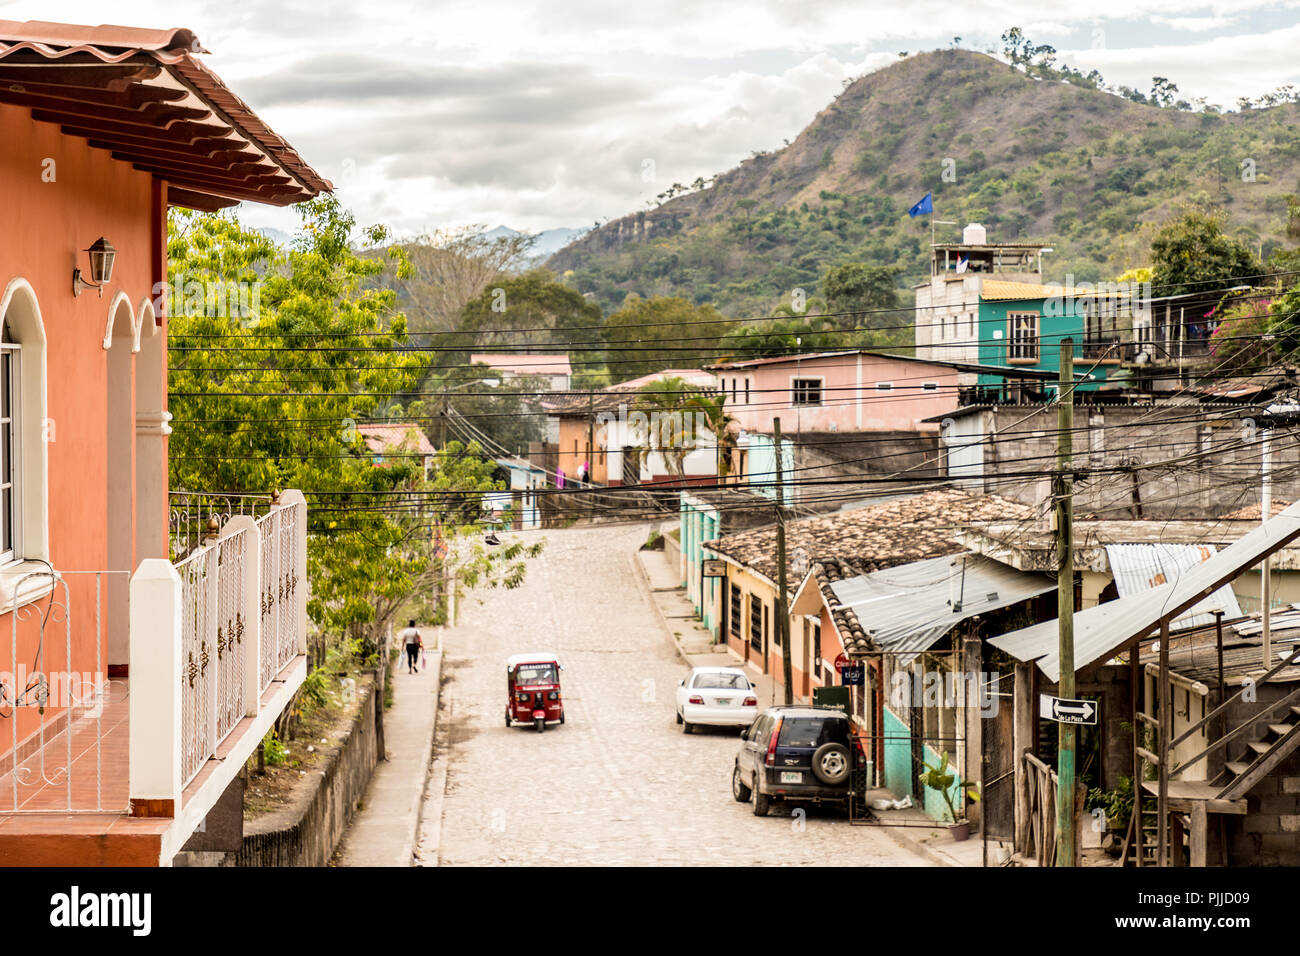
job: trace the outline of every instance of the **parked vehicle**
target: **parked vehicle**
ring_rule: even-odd
[[[565,718],[560,683],[561,666],[556,655],[550,652],[532,652],[513,655],[507,661],[507,699],[505,716],[506,726],[510,727],[514,722],[531,723],[538,732],[542,732],[548,724],[564,724]]]
[[[766,816],[773,802],[848,803],[853,769],[864,765],[866,758],[861,743],[854,735],[850,719],[841,710],[823,707],[794,706],[767,708],[742,735],[742,743],[733,767],[732,792],[736,802],[752,801],[755,816]]]
[[[742,669],[724,667],[696,667],[680,682],[676,692],[676,719],[684,734],[691,734],[696,725],[735,727],[746,727],[752,723],[758,712],[757,700],[753,686]]]

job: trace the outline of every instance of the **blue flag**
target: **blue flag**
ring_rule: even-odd
[[[908,213],[909,217],[914,218],[919,215],[933,212],[932,193],[927,193],[922,199],[909,209]]]

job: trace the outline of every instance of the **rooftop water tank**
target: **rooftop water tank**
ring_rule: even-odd
[[[985,227],[981,224],[977,223],[971,223],[966,226],[963,231],[963,244],[970,245],[982,245],[987,244],[987,236]]]

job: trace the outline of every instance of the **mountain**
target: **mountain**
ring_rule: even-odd
[[[252,230],[263,235],[282,248],[287,248],[293,243],[293,236],[281,230],[274,227],[262,227]]]
[[[535,263],[540,263],[563,248],[586,231],[580,228],[557,227],[537,233],[530,259]],[[520,231],[502,225],[483,234],[486,238],[493,239],[501,237],[522,235]]]
[[[1140,104],[1083,83],[1027,74],[981,53],[946,49],[909,57],[853,82],[786,147],[753,155],[700,189],[689,188],[655,208],[608,221],[553,255],[547,265],[611,310],[629,293],[680,295],[697,302],[711,302],[730,316],[766,315],[799,287],[812,296],[826,270],[850,260],[896,266],[900,289],[909,290],[928,276],[929,217],[908,218],[907,209],[931,190],[936,218],[959,224],[935,227],[938,241],[958,241],[965,222],[983,222],[991,241],[1037,241],[1052,249],[1043,266],[1050,279],[1107,280],[1144,261],[1153,230],[1191,198],[1224,205],[1231,229],[1267,253],[1284,239],[1287,193],[1300,192],[1300,106],[1294,103],[1228,114],[1183,111]]]

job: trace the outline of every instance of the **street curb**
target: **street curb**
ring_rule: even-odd
[[[424,779],[421,785],[419,806],[416,815],[415,826],[411,835],[412,843],[406,856],[411,861],[409,865],[415,865],[424,821],[425,807],[434,758],[433,749],[436,740],[441,703],[441,688],[443,651],[440,633],[438,648],[435,652],[432,667],[435,678],[433,695],[433,718],[425,744],[424,751],[427,756]],[[440,800],[438,819],[439,827],[441,820],[441,802]],[[442,779],[445,786],[445,771]]]
[[[663,627],[665,633],[673,644],[678,657],[686,664],[690,663],[682,643],[677,637],[659,603],[654,597],[655,592],[648,573],[640,556],[642,551],[639,548],[628,556],[638,573],[636,577],[643,590],[644,595],[653,608]]]
[[[923,858],[934,865],[942,867],[965,867],[961,863],[915,840],[908,836],[898,828],[884,824],[874,825],[874,829],[880,830],[898,846]]]
[[[416,843],[412,853],[413,865],[424,867],[436,867],[440,865],[440,848],[442,819],[447,779],[447,762],[432,751],[437,739],[437,729],[440,712],[441,669],[439,666],[438,708],[435,712],[434,734],[431,744],[429,770],[422,795],[416,833]],[[427,849],[430,858],[420,857],[421,848]]]

